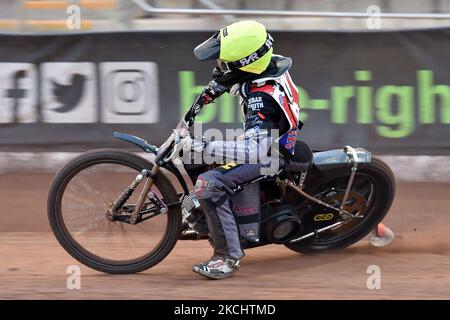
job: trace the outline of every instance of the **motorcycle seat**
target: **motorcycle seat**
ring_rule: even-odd
[[[312,164],[313,160],[313,153],[311,148],[307,142],[298,140],[296,141],[295,150],[293,156],[285,166],[285,168],[287,171],[295,173],[307,171]]]

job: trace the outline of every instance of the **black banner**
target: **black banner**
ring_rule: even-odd
[[[137,317],[141,316],[142,312],[149,311],[152,319],[171,320],[230,319],[238,320],[243,319],[261,319],[274,320],[298,318],[299,316],[318,315],[325,317],[335,317],[337,310],[352,310],[346,317],[350,319],[359,319],[361,314],[366,314],[368,309],[377,314],[386,314],[397,310],[407,317],[417,316],[422,317],[438,315],[440,310],[444,311],[449,305],[449,300],[421,300],[331,300],[275,300],[276,296],[271,300],[241,300],[80,300],[61,300],[57,301],[43,300],[1,301],[0,304],[3,310],[10,310],[18,314],[29,315],[23,311],[32,309],[35,314],[47,315],[49,308],[64,310],[70,310],[74,316],[84,316],[87,309],[91,315],[107,316],[113,319],[120,319],[133,316]],[[148,299],[153,297],[143,296],[142,299]]]
[[[210,32],[126,32],[47,35],[0,35],[0,151],[65,151],[84,150],[100,147],[129,147],[113,138],[112,131],[121,131],[137,135],[158,146],[168,136],[203,85],[209,82],[214,62],[198,62],[193,55],[193,48],[210,36]],[[450,154],[450,28],[428,30],[393,32],[273,32],[275,53],[291,57],[294,63],[290,72],[300,91],[301,118],[305,124],[299,136],[317,149],[341,147],[345,145],[361,146],[377,153],[402,154]],[[214,104],[205,107],[198,120],[203,122],[203,128],[241,128],[241,113],[236,99],[226,94]]]

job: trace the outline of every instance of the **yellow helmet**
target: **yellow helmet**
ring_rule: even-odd
[[[202,61],[208,60],[219,59],[225,64],[228,72],[239,70],[255,74],[259,74],[266,70],[272,57],[273,47],[273,39],[266,30],[265,26],[256,21],[250,20],[246,20],[231,24],[223,28],[206,41],[196,47],[194,51],[196,58]]]

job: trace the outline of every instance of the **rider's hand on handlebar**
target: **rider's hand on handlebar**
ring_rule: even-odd
[[[206,146],[206,142],[204,141],[197,140],[193,139],[189,136],[188,136],[183,139],[183,152],[192,152],[190,151],[198,152],[202,152]]]
[[[208,104],[226,92],[229,92],[229,88],[218,83],[214,80],[212,80],[205,88],[202,93],[203,100],[203,104]]]
[[[190,136],[190,132],[187,128],[183,127],[181,128],[177,128],[173,130],[175,135],[175,138],[178,139],[183,139]]]

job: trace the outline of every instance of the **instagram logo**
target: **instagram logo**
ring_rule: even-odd
[[[150,84],[149,75],[140,70],[128,70],[124,69],[114,71],[109,74],[107,84],[110,92],[112,96],[110,102],[106,107],[111,108],[111,111],[120,115],[142,115],[149,111],[147,101],[149,98],[148,93],[150,92],[145,90]]]
[[[102,74],[102,95],[103,99],[102,118],[103,122],[108,123],[156,123],[159,119],[158,93],[157,82],[157,69],[156,64],[149,62],[105,62],[100,65],[100,69]]]

